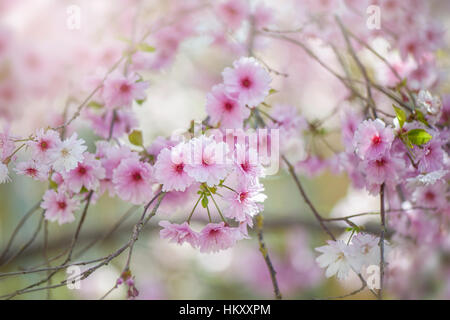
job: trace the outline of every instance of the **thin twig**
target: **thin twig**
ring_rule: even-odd
[[[282,298],[282,295],[280,291],[276,276],[276,272],[271,260],[267,249],[264,241],[263,230],[263,218],[261,214],[256,215],[256,222],[258,238],[259,246],[259,250],[263,256],[264,259],[269,271],[274,291],[275,298],[279,300],[283,299]]]
[[[385,202],[384,204],[385,187],[384,183],[383,183],[380,188],[380,220],[381,224],[380,243],[379,242],[380,250],[380,283],[379,298],[382,299],[383,297],[383,291],[384,269],[384,242],[386,229],[385,214]]]
[[[0,257],[0,266],[4,264],[2,262],[8,253],[11,246],[15,238],[25,223],[31,216],[32,214],[36,212],[40,205],[40,201],[39,201],[23,216],[14,230],[9,240]]]
[[[336,240],[335,236],[333,234],[325,224],[323,219],[314,206],[304,190],[302,185],[295,172],[294,168],[284,155],[281,157],[288,167],[288,170],[295,182],[304,200],[310,208],[318,221],[322,229],[329,235],[332,240]]]

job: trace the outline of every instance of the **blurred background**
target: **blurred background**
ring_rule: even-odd
[[[92,88],[89,78],[101,75],[118,59],[130,40],[137,38],[148,30],[155,30],[173,17],[181,35],[176,39],[169,39],[157,32],[146,41],[156,48],[155,61],[140,75],[150,82],[147,100],[141,105],[134,106],[147,146],[158,136],[169,136],[176,130],[189,127],[191,119],[202,120],[205,116],[205,98],[211,87],[221,81],[221,71],[239,57],[246,54],[242,41],[248,27],[244,24],[232,33],[221,33],[223,26],[214,11],[214,1],[98,0],[0,0],[0,128],[8,126],[15,135],[26,136],[38,128],[60,124],[66,112],[71,114]],[[174,220],[190,211],[189,205],[175,211],[163,209],[149,225],[136,244],[132,264],[140,299],[236,299],[273,298],[273,290],[268,271],[258,248],[256,233],[250,232],[251,239],[239,241],[234,248],[215,254],[202,254],[187,245],[179,246],[160,239],[158,221],[170,215]],[[263,180],[267,196],[264,207],[266,244],[275,267],[284,299],[322,298],[347,294],[361,285],[356,276],[345,282],[325,278],[324,271],[314,262],[317,255],[314,248],[325,244],[326,239],[285,169]],[[273,75],[272,86],[279,92],[269,97],[269,103],[294,105],[309,122],[328,117],[345,94],[340,83],[296,47],[257,36],[254,46],[255,53],[274,70],[287,73],[289,77]],[[128,241],[134,224],[142,210],[104,195],[91,207],[76,250],[83,253],[76,260],[88,260],[107,255]],[[301,176],[307,192],[323,216],[333,217],[379,210],[379,200],[362,191],[354,190],[345,175],[334,174],[319,166],[313,176],[304,171]],[[437,257],[427,256],[426,262],[420,263],[420,253],[403,252],[397,259],[399,276],[388,293],[388,297],[449,297],[450,269],[443,268]],[[5,246],[13,230],[20,220],[41,198],[47,186],[13,173],[13,183],[0,185],[0,249]],[[44,236],[39,224],[39,214],[33,214],[12,244],[12,252],[20,251],[25,244],[36,235],[34,241],[9,265],[0,267],[0,272],[9,272],[44,265]],[[73,290],[63,287],[51,291],[52,299],[98,299],[112,287],[119,276],[126,256],[122,256],[81,282],[81,289]],[[275,3],[271,1],[250,1],[266,5],[271,25],[281,30],[298,28],[304,21],[302,1],[282,0]],[[57,256],[70,242],[76,223],[61,226],[50,222],[48,228],[50,257]],[[42,279],[42,273],[0,279],[0,296]],[[69,127],[87,141],[91,151],[99,138],[90,128],[89,116],[83,115]],[[449,26],[450,1],[429,1],[433,17]],[[328,143],[342,150],[338,116],[327,118]],[[332,152],[320,140],[310,144],[318,156],[328,158]],[[312,42],[323,59],[333,62],[332,50]],[[439,52],[441,71],[445,73],[448,62],[448,50]],[[30,299],[46,299],[48,292],[40,291],[19,297]],[[107,233],[129,209],[127,219],[111,235]],[[121,299],[126,297],[125,289],[120,287],[107,298]],[[336,224],[331,227],[346,240],[345,225]],[[370,225],[379,222],[376,216],[354,221]],[[176,46],[174,52],[164,55],[160,47]],[[365,290],[353,298],[372,298]],[[55,284],[67,276],[62,272],[53,279]],[[445,74],[442,82],[443,92],[448,85]]]

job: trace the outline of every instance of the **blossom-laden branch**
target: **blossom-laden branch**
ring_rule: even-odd
[[[222,43],[231,37],[243,55],[222,71],[222,81],[212,87],[206,98],[206,116],[199,134],[191,124],[189,139],[160,138],[147,146],[132,108],[133,104],[142,104],[147,98],[148,81],[144,80],[141,72],[166,67],[173,59],[182,40],[195,34],[188,26],[193,21],[177,19],[146,31],[140,40],[135,41],[136,21],[134,21],[132,39],[120,58],[96,84],[71,117],[67,117],[72,98],[67,99],[62,126],[40,130],[25,138],[13,138],[7,130],[0,135],[0,183],[10,182],[9,167],[17,173],[48,184],[48,188],[39,204],[23,217],[12,234],[0,258],[2,264],[7,265],[25,252],[34,243],[44,224],[44,268],[35,266],[23,271],[1,274],[2,277],[46,271],[47,277],[3,297],[8,299],[31,292],[52,289],[87,277],[129,250],[120,278],[102,299],[124,282],[128,287],[128,297],[133,298],[138,294],[131,268],[134,246],[145,225],[156,213],[164,196],[170,208],[174,197],[183,196],[183,207],[190,206],[182,223],[161,221],[160,237],[179,244],[187,243],[204,254],[232,248],[238,242],[246,238],[255,221],[260,250],[267,266],[276,298],[281,299],[277,274],[264,241],[262,214],[265,198],[263,180],[265,176],[262,162],[248,160],[264,146],[275,143],[271,136],[259,137],[255,147],[233,137],[231,143],[222,137],[225,131],[231,129],[256,129],[279,130],[281,141],[281,158],[306,204],[312,212],[320,228],[330,239],[326,245],[315,249],[321,253],[316,260],[327,276],[343,280],[354,271],[362,282],[361,288],[339,298],[355,295],[368,287],[376,294],[363,277],[368,266],[379,265],[381,277],[378,298],[383,298],[385,269],[391,245],[385,239],[388,226],[400,236],[415,240],[425,233],[395,225],[397,219],[386,219],[387,212],[395,217],[400,211],[392,208],[399,204],[406,219],[426,219],[415,211],[439,213],[446,209],[448,189],[446,182],[448,175],[446,132],[448,121],[443,115],[441,99],[427,91],[420,74],[406,76],[369,45],[373,35],[347,27],[346,15],[327,15],[319,5],[318,14],[300,28],[288,28],[284,31],[269,27],[270,13],[262,7],[250,8],[239,0],[228,0],[216,5],[207,4],[176,11],[176,18],[182,18],[204,7],[211,8],[204,14],[211,14],[222,22],[223,32],[216,40]],[[273,44],[276,39],[302,49],[305,54],[344,86],[347,96],[337,103],[331,115],[321,120],[309,120],[299,115],[296,107],[273,105],[267,98],[283,88],[273,88],[271,75],[286,77],[285,73],[277,71],[254,54],[260,47],[259,36]],[[352,220],[370,213],[355,214],[337,218],[324,217],[318,211],[303,187],[299,175],[303,173],[313,176],[326,169],[347,173],[354,187],[380,197],[380,233],[379,238]],[[132,214],[125,213],[106,235],[76,252],[90,204],[105,193],[137,206],[146,204],[142,216],[134,226],[129,242],[105,257],[77,263],[72,262],[100,241],[110,236]],[[67,248],[53,257],[48,256],[48,223],[56,221],[59,225],[73,222],[82,204],[81,216]],[[433,52],[410,40],[401,43],[401,33],[381,31],[398,48],[404,62],[409,54],[418,65],[417,71],[432,60]],[[84,140],[75,133],[69,137],[67,127],[84,113],[101,139],[96,144],[95,152],[89,151]],[[393,75],[393,86],[373,76],[371,68],[364,64],[356,43],[376,56]],[[25,223],[40,206],[43,210],[37,227],[27,243],[9,255],[13,242]],[[74,264],[91,266],[77,278],[52,284],[53,277],[66,267]],[[332,49],[337,60],[336,66],[321,57],[308,42],[311,37]],[[300,142],[307,156],[288,161],[289,146],[291,141]],[[426,30],[420,39],[435,49],[439,34],[434,30]],[[340,129],[329,129],[323,125],[339,111],[343,113]],[[335,235],[343,232],[331,224],[336,221],[346,222],[348,239],[342,240]],[[236,40],[237,29],[243,22],[247,21],[248,33],[243,42]],[[328,134],[342,131],[342,147],[330,142]],[[393,109],[387,109],[378,97],[387,98]],[[156,50],[146,39],[155,33]],[[323,32],[329,24],[339,31],[339,37],[329,29]],[[32,155],[24,161],[18,161],[28,150]],[[347,8],[346,14],[355,13],[355,8]],[[328,148],[320,151],[317,141]],[[147,210],[159,199],[149,215]],[[125,137],[134,147],[123,143]],[[217,140],[214,134],[216,130],[221,134]],[[61,257],[63,262],[52,266]],[[353,109],[343,108],[348,103]]]

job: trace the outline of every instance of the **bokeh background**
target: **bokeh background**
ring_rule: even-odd
[[[201,1],[111,0],[0,0],[0,125],[11,125],[11,131],[18,135],[26,136],[37,128],[60,123],[65,109],[70,113],[88,92],[90,76],[101,74],[119,58],[129,39],[155,26],[184,8],[196,7]],[[269,274],[259,250],[255,232],[251,234],[251,239],[238,242],[234,248],[215,254],[202,254],[188,246],[179,246],[159,239],[158,220],[187,214],[192,207],[183,207],[158,214],[136,243],[132,266],[141,299],[213,299],[272,298],[273,294]],[[169,136],[175,130],[188,127],[191,119],[202,120],[205,116],[205,97],[213,85],[221,81],[221,71],[242,54],[240,32],[236,32],[224,40],[216,35],[221,26],[212,9],[208,5],[196,13],[179,16],[186,34],[174,56],[162,66],[141,74],[151,84],[145,104],[134,106],[146,144],[150,144],[157,136]],[[277,175],[267,177],[263,181],[268,198],[265,203],[265,238],[273,261],[284,298],[291,299],[323,298],[345,294],[359,287],[359,280],[356,276],[345,282],[325,278],[324,273],[314,261],[317,255],[313,248],[323,245],[326,238],[286,172],[281,169]],[[289,77],[273,76],[272,87],[280,91],[269,98],[269,102],[293,105],[310,121],[331,115],[343,91],[340,84],[296,47],[258,37],[254,51],[273,69],[289,73]],[[301,177],[307,192],[323,216],[339,216],[378,210],[378,200],[361,191],[353,190],[345,176],[333,174],[326,169],[313,177],[304,172]],[[13,183],[0,185],[0,249],[5,246],[14,228],[22,217],[43,195],[47,186],[14,174]],[[400,274],[410,275],[414,270],[421,270],[421,277],[406,276],[399,285],[403,288],[415,282],[423,297],[447,297],[449,277],[445,270],[438,268],[439,261],[428,260],[425,266],[407,256],[398,258]],[[105,235],[130,206],[105,194],[91,207],[77,249],[82,249]],[[79,291],[63,287],[51,291],[51,299],[98,299],[112,287],[119,275],[124,262],[123,255],[82,282]],[[112,234],[84,252],[77,260],[88,260],[111,253],[128,240],[141,208],[135,208],[124,223]],[[295,0],[282,0],[275,3],[265,0],[273,16],[273,24],[279,29],[291,29],[301,25],[305,14]],[[0,272],[24,269],[43,264],[44,238],[42,228],[33,243],[11,264],[0,268]],[[66,225],[48,224],[49,254],[54,257],[69,244],[76,223]],[[0,296],[41,279],[42,273],[0,279]],[[39,214],[33,214],[11,247],[17,252],[33,235],[39,223]],[[70,128],[87,141],[91,150],[98,138],[92,131],[87,120],[81,116]],[[431,1],[432,17],[449,26],[450,1]],[[326,118],[330,132],[326,138],[331,145],[340,148],[339,116]],[[80,9],[81,26],[73,30],[68,27],[69,9],[73,4]],[[447,88],[446,74],[449,50],[444,49],[439,54],[444,79],[442,86]],[[330,150],[320,141],[312,141],[311,148],[324,157],[330,156]],[[323,59],[333,62],[332,50],[324,47],[317,51]],[[45,299],[48,293],[42,291],[25,295],[20,298]],[[108,298],[115,299],[126,298],[125,288],[118,288]],[[158,38],[150,37],[148,42],[158,50]],[[332,227],[346,237],[343,225],[337,224]],[[369,227],[378,222],[377,217],[366,218]],[[380,66],[368,56],[366,62],[376,68]],[[61,281],[66,276],[62,271],[53,281]],[[364,292],[353,298],[372,298]],[[381,51],[386,44],[381,41],[377,46]],[[393,290],[390,297],[402,297]]]

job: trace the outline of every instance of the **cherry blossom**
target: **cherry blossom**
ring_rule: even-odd
[[[357,155],[362,159],[372,160],[377,158],[389,150],[394,138],[393,130],[388,127],[385,124],[382,120],[376,119],[378,120],[364,120],[358,127],[354,136],[353,142]]]
[[[63,173],[71,170],[75,168],[83,159],[83,153],[88,149],[84,144],[84,140],[78,138],[78,136],[75,132],[71,137],[64,140],[60,142],[53,148],[49,150],[49,161],[52,167],[55,171]]]
[[[268,94],[270,90],[270,86],[271,78],[267,71],[261,67],[259,63],[253,57],[244,57],[233,63],[233,68],[225,68],[222,74],[226,90],[232,94],[236,94],[240,102],[250,107],[254,107],[261,103]]]
[[[134,204],[141,204],[151,199],[153,192],[151,187],[153,178],[153,168],[147,163],[138,160],[134,158],[130,158],[121,161],[120,165],[114,170],[113,177],[113,182],[115,186],[115,190],[118,196],[125,201],[128,201]]]
[[[50,221],[57,221],[59,225],[71,222],[75,220],[74,213],[79,207],[80,202],[77,199],[68,197],[68,196],[64,191],[60,191],[48,190],[45,194],[41,206],[45,211],[45,218]]]

